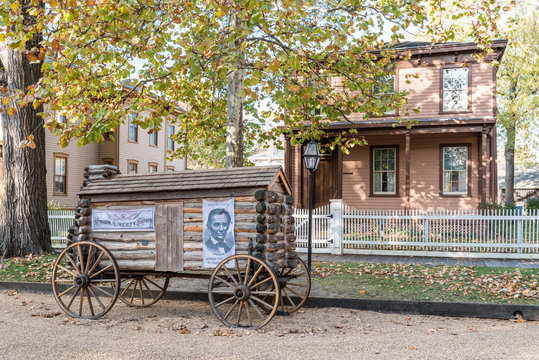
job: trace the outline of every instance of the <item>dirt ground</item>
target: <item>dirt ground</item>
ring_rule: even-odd
[[[213,315],[208,302],[178,301],[162,300],[151,308],[135,309],[119,303],[100,320],[74,320],[61,313],[51,294],[21,293],[3,290],[0,294],[0,358],[5,359],[240,359],[425,359],[539,359],[539,322],[527,322],[389,314],[333,308],[306,308],[290,316],[277,316],[261,331],[225,328]]]

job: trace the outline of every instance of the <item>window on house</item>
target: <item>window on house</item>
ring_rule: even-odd
[[[153,128],[151,132],[149,134],[149,142],[150,146],[158,147],[158,130],[155,128]]]
[[[149,173],[156,173],[158,170],[158,165],[155,163],[149,163],[148,165],[148,169]]]
[[[396,194],[397,164],[397,148],[374,148],[372,153],[373,165],[372,163],[373,175],[373,194],[379,195]]]
[[[67,194],[67,156],[59,155],[55,155],[55,161],[54,194]]]
[[[382,100],[386,103],[395,93],[395,75],[387,75],[385,76],[380,76],[376,78],[376,84],[374,85],[373,92],[375,98]],[[392,115],[396,113],[396,110],[388,107],[385,111],[379,112],[372,114],[376,116],[385,115]]]
[[[442,70],[443,83],[442,108],[444,112],[459,111],[468,110],[468,89],[469,69],[466,67],[461,67],[459,68],[448,68]]]
[[[454,195],[468,194],[468,172],[469,150],[467,146],[444,146],[442,149],[443,174],[442,172],[443,185],[442,183],[443,194]]]
[[[59,115],[58,120],[58,122],[63,124],[67,124],[67,117],[64,115]]]
[[[137,115],[136,113],[130,113],[129,123],[128,140],[131,142],[137,142],[138,140],[138,125],[136,121]]]
[[[128,161],[128,174],[136,174],[138,171],[138,162],[136,161]]]
[[[175,171],[175,167],[173,166],[167,166],[166,168],[167,172],[171,171]]]
[[[174,151],[174,142],[173,138],[174,132],[174,126],[169,125],[168,128],[168,150],[173,151]]]

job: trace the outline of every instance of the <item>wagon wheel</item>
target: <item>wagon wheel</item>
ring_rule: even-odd
[[[113,306],[119,294],[120,276],[118,266],[112,254],[103,246],[94,242],[86,241],[80,241],[72,244],[62,251],[55,263],[52,275],[52,289],[56,301],[64,312],[73,318],[96,319],[106,314]]]
[[[260,328],[269,322],[274,315],[278,307],[279,291],[277,279],[272,269],[263,261],[251,255],[233,255],[222,261],[215,269],[210,278],[208,295],[212,309],[221,322],[230,327],[241,327]],[[267,296],[269,301],[261,300]],[[226,266],[229,261],[231,266]]]
[[[156,303],[165,293],[168,287],[170,278],[168,277],[161,277],[146,275],[139,275],[122,278],[121,281],[119,297],[121,301],[129,306],[138,307],[148,307]]]
[[[305,302],[310,294],[311,282],[310,275],[306,266],[302,259],[298,258],[298,263],[296,267],[285,267],[281,269],[277,275],[279,279],[281,295],[280,302],[280,310],[285,313],[289,314],[294,312],[300,308]]]

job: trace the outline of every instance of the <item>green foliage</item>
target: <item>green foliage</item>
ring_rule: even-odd
[[[394,73],[394,61],[409,58],[409,52],[395,50],[391,46],[401,42],[408,28],[421,29],[434,41],[452,41],[455,37],[455,28],[432,21],[440,13],[451,11],[451,21],[473,18],[474,26],[470,37],[487,50],[501,9],[499,4],[490,0],[407,0],[348,0],[337,2],[330,0],[189,1],[151,0],[140,2],[125,0],[55,1],[38,2],[31,10],[37,20],[31,24],[24,23],[19,1],[9,0],[0,10],[0,26],[6,29],[0,36],[13,47],[23,48],[26,40],[39,32],[45,39],[27,55],[36,60],[50,58],[42,66],[43,80],[21,97],[21,101],[32,101],[34,106],[47,102],[47,115],[60,110],[70,119],[69,124],[61,124],[55,116],[48,117],[45,126],[59,136],[62,147],[75,139],[78,145],[103,141],[103,134],[116,128],[130,111],[150,110],[138,123],[144,129],[159,127],[165,118],[177,124],[175,139],[179,143],[173,156],[201,157],[201,149],[219,148],[227,136],[227,98],[230,74],[241,69],[245,74],[241,89],[245,140],[254,142],[274,139],[284,132],[291,136],[293,144],[312,138],[321,138],[331,122],[352,121],[351,114],[361,114],[364,118],[399,108],[402,115],[417,110],[407,105],[406,92],[395,92],[392,96],[376,97],[371,93],[377,78]],[[345,148],[363,143],[350,129],[330,141]]]
[[[516,205],[514,203],[510,203],[498,202],[495,200],[491,202],[484,202],[481,204],[481,208],[487,210],[512,210],[516,209]]]
[[[539,198],[529,198],[526,203],[527,209],[530,210],[539,210]]]
[[[66,210],[66,207],[61,205],[53,200],[50,200],[47,204],[47,210],[50,211],[61,211]]]
[[[507,147],[516,151],[515,156],[520,160],[530,157],[529,149],[534,149],[537,145],[537,137],[538,125],[536,120],[539,115],[539,84],[537,80],[539,76],[539,7],[537,3],[531,4],[521,1],[522,4],[514,16],[509,21],[510,29],[508,35],[509,43],[498,71],[497,79],[498,101],[498,121],[500,133]]]

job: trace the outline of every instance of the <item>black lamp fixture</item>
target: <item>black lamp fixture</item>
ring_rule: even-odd
[[[312,219],[313,197],[312,195],[313,189],[314,172],[317,168],[320,162],[321,155],[319,147],[317,143],[312,139],[306,146],[303,156],[304,161],[306,169],[309,170],[309,185],[308,208],[309,212],[308,223],[308,259],[307,264],[309,275],[311,272],[312,248]]]
[[[306,146],[303,156],[304,161],[306,169],[312,172],[316,171],[320,161],[321,155],[319,147],[317,143],[312,139]]]

